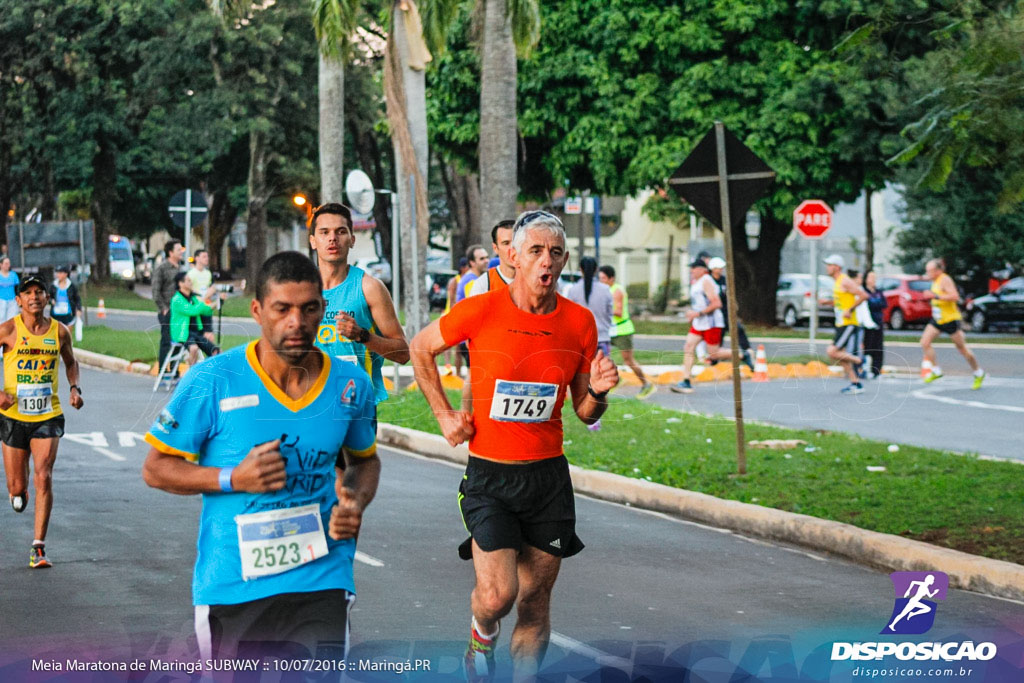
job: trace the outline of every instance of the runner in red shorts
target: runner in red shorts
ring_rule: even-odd
[[[725,322],[718,286],[710,275],[707,264],[699,258],[691,263],[690,309],[687,313],[687,317],[691,324],[684,347],[684,368],[682,381],[670,387],[671,391],[678,393],[692,393],[691,376],[697,345],[703,340],[707,347],[707,357],[710,361],[731,359],[731,352],[721,349]]]
[[[458,499],[470,537],[460,549],[460,556],[474,561],[476,583],[471,600],[473,618],[465,662],[467,678],[473,682],[494,678],[494,651],[501,619],[516,606],[518,619],[510,640],[516,679],[528,679],[537,673],[550,637],[550,595],[563,558],[576,554],[584,547],[576,535],[573,489],[563,451],[562,404],[569,393],[575,415],[587,425],[596,422],[607,409],[606,395],[619,379],[614,363],[597,349],[596,321],[589,310],[557,295],[558,278],[567,260],[564,229],[558,218],[542,210],[523,213],[515,223],[509,259],[517,274],[508,287],[468,298],[418,334],[410,345],[416,377],[450,445],[469,441],[470,458]],[[446,349],[466,340],[470,350],[473,411],[453,411],[443,390],[434,359]]]

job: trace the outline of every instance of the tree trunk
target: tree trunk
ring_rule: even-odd
[[[226,269],[221,261],[221,253],[225,241],[230,233],[238,213],[232,206],[228,196],[228,188],[218,188],[211,193],[205,194],[205,199],[209,208],[207,219],[209,226],[210,243],[206,246],[210,255],[210,270],[226,273]]]
[[[402,301],[406,316],[406,334],[411,337],[429,322],[428,307],[423,279],[426,273],[426,256],[429,227],[426,180],[428,153],[426,119],[425,72],[408,67],[410,54],[404,18],[398,2],[392,4],[392,30],[389,37],[385,71],[385,87],[389,121],[391,125],[396,169],[396,188],[400,210],[400,230]],[[412,219],[412,205],[415,204],[415,223]],[[411,177],[415,185],[415,195],[412,186]]]
[[[793,227],[789,221],[779,221],[770,215],[761,214],[762,227],[757,250],[750,251],[742,221],[733,228],[733,242],[737,298],[740,316],[744,322],[771,325],[776,324],[776,293],[780,267],[780,254],[786,238]]]
[[[344,203],[344,171],[343,166],[345,129],[344,106],[344,64],[342,60],[319,54],[319,156],[321,183],[320,190],[320,203],[336,202]]]
[[[94,279],[104,281],[110,277],[109,260],[109,239],[112,223],[113,208],[117,198],[116,183],[116,157],[112,144],[101,129],[96,136],[97,150],[92,160],[92,184],[93,188],[91,212],[94,221],[95,241],[95,262]]]
[[[502,219],[515,219],[518,194],[517,175],[517,64],[510,19],[507,12],[508,0],[484,0],[484,23],[481,56],[480,121],[479,157],[481,212],[479,227],[480,242],[489,244],[491,226]]]
[[[254,130],[250,134],[250,160],[247,187],[248,191],[247,216],[246,274],[247,284],[246,291],[251,294],[254,290],[258,271],[267,257],[267,212],[266,207],[268,199],[267,170],[269,154],[264,133]]]
[[[865,190],[865,262],[864,273],[873,269],[874,259],[874,237],[872,207],[873,190],[869,188]]]
[[[442,164],[441,169],[449,205],[454,219],[455,226],[451,236],[451,267],[456,270],[458,261],[470,244],[474,242],[478,232],[480,209],[479,177],[475,174],[462,174],[454,164]]]

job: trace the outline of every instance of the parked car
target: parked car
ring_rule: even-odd
[[[111,279],[125,281],[129,289],[133,289],[136,281],[135,264],[131,242],[128,238],[118,235],[109,235],[108,252]]]
[[[428,294],[429,309],[443,311],[447,302],[447,284],[451,277],[456,275],[456,271],[442,271],[438,272],[432,272],[427,274],[425,283]]]
[[[1006,282],[994,292],[968,301],[966,308],[966,318],[970,324],[972,331],[981,332],[996,326],[1014,326],[1024,331],[1024,277],[1016,277]]]
[[[390,284],[392,276],[391,267],[389,261],[381,259],[369,258],[360,258],[355,261],[354,265],[375,277],[385,284]]]
[[[777,319],[791,327],[808,322],[811,316],[812,295],[811,288],[811,275],[802,273],[787,273],[780,275],[776,297]],[[834,325],[835,316],[832,296],[834,281],[826,275],[818,275],[818,314],[819,324]]]
[[[878,278],[877,288],[884,293],[887,305],[883,315],[883,321],[893,330],[905,329],[909,324],[926,324],[931,317],[931,302],[925,293],[930,290],[932,282],[919,276],[902,275]]]

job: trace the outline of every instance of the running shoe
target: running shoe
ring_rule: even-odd
[[[867,365],[865,360],[862,356],[856,364],[856,374],[859,379],[867,379]]]
[[[924,382],[927,384],[931,383],[943,377],[943,374],[938,374],[933,371],[924,378]],[[977,385],[980,386],[980,383]]]
[[[675,393],[680,393],[689,394],[694,392],[694,390],[689,379],[686,379],[670,386],[670,390]]]
[[[864,393],[864,387],[856,383],[852,383],[840,390],[840,393],[846,395],[855,395]]]
[[[31,568],[47,568],[52,567],[51,562],[46,558],[44,546],[34,545],[31,550],[29,566]]]
[[[749,367],[749,368],[753,373],[755,370],[755,366],[749,349],[745,350],[744,349],[742,362]]]
[[[478,632],[474,623],[471,627],[471,635],[464,658],[463,663],[466,680],[470,683],[481,683],[493,681],[495,677],[495,663],[494,648],[498,636],[497,632],[492,638],[483,638]]]
[[[588,431],[596,432],[601,430],[601,421],[599,420],[593,424],[587,426]]]
[[[10,496],[10,501],[13,508],[15,512],[19,513],[23,512],[26,506],[26,501],[24,495],[19,495],[15,496]]]
[[[644,383],[642,387],[637,396],[637,399],[644,400],[650,397],[656,391],[657,387],[654,383],[649,381]]]
[[[972,390],[976,390],[980,389],[984,380],[987,375],[984,372],[980,375],[975,375],[973,379]]]

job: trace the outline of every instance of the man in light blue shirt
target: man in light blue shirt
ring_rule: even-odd
[[[237,657],[239,643],[262,643],[266,653],[283,641],[304,647],[311,657],[327,646],[342,657],[346,645],[348,609],[354,592],[353,559],[363,511],[375,495],[380,469],[375,443],[376,411],[370,378],[355,366],[332,359],[314,346],[314,337],[324,309],[320,277],[315,265],[301,253],[285,252],[271,257],[260,269],[252,311],[262,330],[259,340],[204,361],[189,371],[145,438],[151,446],[142,472],[146,484],[172,493],[203,495],[193,584],[197,637],[203,659]]]

